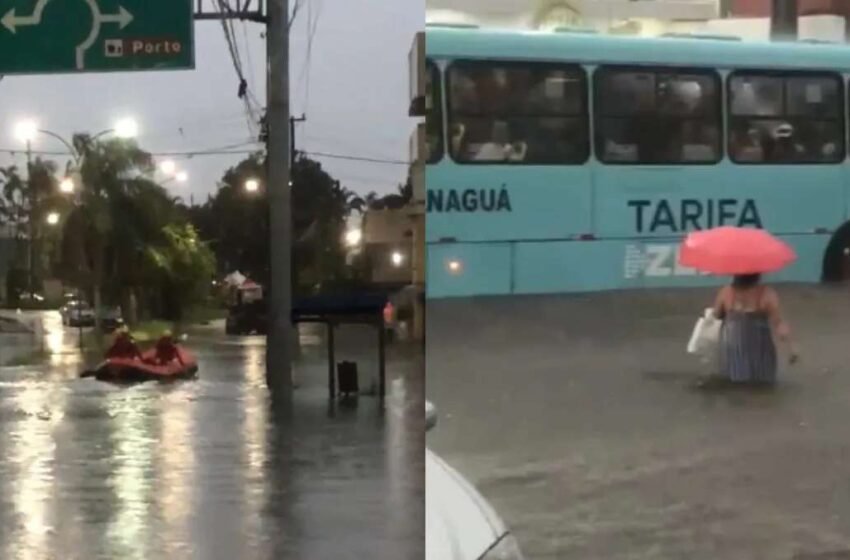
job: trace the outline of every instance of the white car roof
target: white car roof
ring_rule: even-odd
[[[480,493],[460,474],[426,447],[426,560],[477,560],[508,531],[503,521]]]

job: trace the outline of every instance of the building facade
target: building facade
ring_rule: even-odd
[[[743,39],[766,40],[770,38],[770,17],[774,0],[465,0],[461,9],[454,0],[427,0],[426,19],[429,23],[466,24],[493,27],[545,30],[561,27],[590,29],[601,32],[645,36],[653,36],[671,33],[701,33],[736,36]],[[850,0],[798,0],[800,38],[809,40],[844,41],[850,30]]]
[[[453,0],[426,0],[426,20],[430,23],[471,24],[489,27],[523,28],[543,30],[561,27],[584,28],[605,32],[653,35],[674,32],[688,32],[695,24],[720,17],[720,4],[718,0],[488,0],[466,0],[460,9]]]
[[[845,18],[850,17],[850,3],[845,0],[798,0],[798,12],[800,16],[821,16],[826,15],[839,16]],[[769,18],[772,10],[773,0],[729,0],[729,17],[738,18]]]
[[[408,208],[394,209],[369,210],[364,214],[361,226],[363,238],[362,250],[369,263],[370,280],[373,284],[384,285],[406,285],[411,283],[413,272],[411,253],[412,226]]]

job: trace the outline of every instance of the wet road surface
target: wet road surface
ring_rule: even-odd
[[[146,384],[123,388],[76,377],[81,367],[76,334],[63,332],[58,315],[46,314],[45,346],[51,354],[47,367],[3,367],[0,376],[0,559],[19,560],[58,558],[65,560],[180,558],[205,560],[264,559],[415,559],[423,556],[421,360],[413,348],[390,350],[388,394],[385,411],[374,398],[361,398],[356,404],[328,406],[324,354],[319,335],[306,333],[304,352],[295,370],[299,386],[290,409],[271,406],[265,386],[263,338],[224,338],[209,331],[190,338],[189,345],[198,352],[200,379],[170,385]],[[371,361],[363,349],[372,336],[355,329],[341,336],[339,359],[356,358],[369,373]]]
[[[642,292],[577,296],[441,301],[428,304],[427,395],[437,405],[440,421],[427,442],[474,482],[515,531],[527,555],[533,559],[733,559],[850,558],[850,314],[850,292],[818,287],[780,287],[789,318],[801,341],[802,363],[782,370],[779,389],[765,393],[696,387],[704,368],[683,352],[695,319],[713,298],[710,291]]]

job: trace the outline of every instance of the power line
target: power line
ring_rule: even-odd
[[[248,23],[243,21],[241,24],[243,36],[243,40],[245,44],[245,50],[247,58],[248,68],[248,75],[250,79],[250,84],[249,93],[256,105],[260,106],[262,105],[256,98],[253,92],[256,88],[256,78],[255,74],[251,44],[248,33]]]
[[[255,149],[238,149],[246,146],[260,144],[254,140],[215,148],[184,151],[148,152],[152,157],[183,157],[188,158],[218,155],[248,155],[262,152],[263,148],[259,146]],[[301,151],[302,154],[316,157],[385,165],[410,166],[410,161],[385,158],[380,158],[345,154],[311,151]],[[32,155],[55,156],[71,156],[69,152],[55,151],[42,151],[32,150]],[[0,148],[0,153],[13,154],[25,154],[25,149],[16,149]]]
[[[410,166],[410,161],[391,159],[358,156],[323,152],[305,151],[303,153],[313,156],[334,159],[365,162],[378,164],[399,165]]]
[[[295,0],[294,6],[293,6],[288,24],[289,29],[291,30],[292,26],[296,20],[298,14],[303,6],[304,0]]]
[[[255,108],[251,102],[256,100],[249,88],[249,83],[246,79],[233,20],[226,18],[222,18],[221,23],[225,39],[239,82],[238,97],[243,100],[245,107],[245,112],[246,122],[249,132],[252,136],[256,136],[256,127],[258,121]],[[228,0],[218,0],[217,4],[221,13],[234,13]]]
[[[252,154],[261,151],[260,148],[251,150],[245,149],[237,149],[247,146],[257,144],[257,141],[244,141],[214,148],[187,151],[146,152],[153,157],[184,157],[189,158],[197,156],[213,155],[242,154]],[[67,151],[62,151],[32,150],[30,153],[34,155],[53,156],[73,156]],[[27,153],[25,149],[16,149],[0,148],[0,153],[5,153],[14,155]]]
[[[248,149],[238,149],[247,146],[259,144],[253,140],[212,148],[199,150],[185,151],[150,152],[153,157],[181,157],[192,158],[197,156],[214,155],[228,155],[232,154],[237,155],[252,154],[261,152],[264,148]]]
[[[313,46],[314,40],[318,25],[321,16],[322,4],[319,0],[307,0],[309,2],[307,6],[308,12],[306,26],[308,36],[305,60],[300,73],[299,80],[304,86],[304,98],[305,110],[309,108],[311,77]],[[318,1],[320,2],[315,6],[315,12],[313,5]]]

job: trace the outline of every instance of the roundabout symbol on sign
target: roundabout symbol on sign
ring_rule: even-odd
[[[99,37],[102,25],[106,23],[117,23],[122,30],[132,23],[134,16],[124,6],[120,6],[117,14],[102,14],[96,0],[85,0],[92,14],[92,26],[86,39],[76,47],[76,66],[78,70],[85,70],[85,54],[95,43]],[[18,28],[28,26],[36,26],[41,23],[44,10],[50,0],[38,0],[32,14],[28,16],[18,16],[15,8],[11,9],[0,19],[0,23],[13,34],[17,33]]]
[[[100,34],[100,28],[103,23],[119,23],[119,29],[125,29],[133,20],[133,15],[121,5],[117,14],[102,14],[96,0],[86,0],[92,13],[92,18],[93,24],[89,35],[86,40],[77,47],[76,52],[76,61],[77,67],[80,71],[85,68],[85,54],[94,44],[97,40]]]

